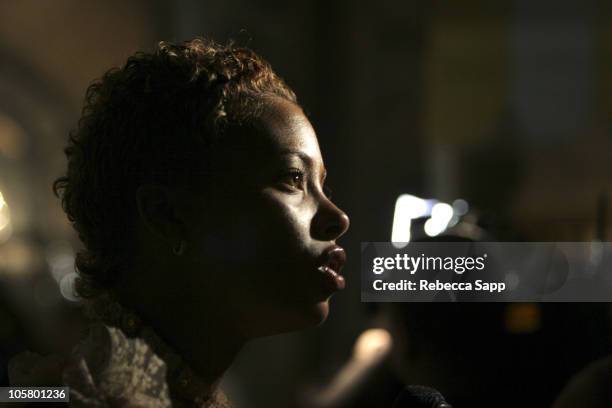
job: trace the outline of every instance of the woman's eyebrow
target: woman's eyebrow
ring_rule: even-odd
[[[310,166],[312,166],[314,162],[314,159],[308,155],[303,152],[299,151],[295,151],[287,150],[285,151],[281,151],[280,154],[283,155],[288,155],[297,156],[304,162]]]

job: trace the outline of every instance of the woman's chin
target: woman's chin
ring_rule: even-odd
[[[315,327],[323,323],[328,317],[330,311],[329,300],[324,300],[316,303],[305,305],[295,309],[293,313],[285,318],[283,322],[282,328],[279,328],[282,333],[290,332]]]
[[[287,305],[279,306],[281,305],[269,306],[259,309],[258,318],[252,319],[246,319],[251,322],[244,327],[251,338],[262,337],[279,334],[297,331],[318,326],[326,320],[330,311],[329,299],[316,302]]]
[[[321,325],[328,317],[330,311],[329,300],[324,300],[316,303],[313,303],[295,308],[291,314],[283,316],[284,318],[277,320],[277,322],[283,322],[275,329],[277,330],[275,334],[297,331],[314,327]]]
[[[316,326],[323,323],[327,318],[329,314],[330,310],[329,300],[325,300],[319,302],[312,306],[311,321],[311,326]]]

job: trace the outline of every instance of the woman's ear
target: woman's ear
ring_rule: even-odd
[[[136,200],[138,216],[147,231],[157,238],[166,242],[171,246],[185,238],[183,235],[185,222],[183,213],[181,213],[177,195],[165,186],[151,183],[138,187],[136,194]]]

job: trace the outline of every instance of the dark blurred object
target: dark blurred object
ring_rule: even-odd
[[[452,406],[446,402],[443,396],[439,392],[432,388],[418,385],[412,385],[406,387],[399,395],[396,399],[392,407],[393,408],[452,408]]]
[[[394,304],[390,306],[395,326],[393,333],[398,345],[394,362],[404,381],[428,384],[440,390],[456,408],[482,406],[501,395],[506,397],[497,403],[497,407],[542,407],[550,405],[569,377],[586,363],[609,352],[608,305],[583,303],[571,304],[548,303],[544,304],[526,304],[425,303],[421,304]],[[531,402],[525,405],[524,395],[529,395]],[[517,319],[524,323],[520,327],[515,323]]]
[[[10,357],[23,349],[23,345],[21,342],[24,336],[24,331],[19,320],[9,304],[5,301],[4,290],[0,283],[0,387],[4,387],[9,385],[9,381],[7,369],[8,361]]]
[[[612,406],[612,355],[590,364],[573,377],[555,402],[552,408],[572,408],[576,407],[587,408],[607,408]]]
[[[542,407],[550,405],[569,377],[588,362],[610,353],[610,305],[601,303],[394,303],[380,307],[380,312],[391,321],[390,329],[395,342],[393,362],[404,382],[426,384],[440,390],[458,408],[488,407],[493,400],[497,407]],[[471,210],[454,225],[436,236],[428,236],[423,231],[423,218],[412,223],[414,242],[496,241],[495,236],[480,223],[477,210]],[[529,395],[529,401],[525,401],[525,395]]]

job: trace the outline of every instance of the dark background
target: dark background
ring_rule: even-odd
[[[413,350],[423,350],[416,362],[396,357],[390,365],[401,369],[387,381],[429,382],[468,406],[477,406],[480,395],[502,395],[501,402],[532,395],[542,407],[553,399],[570,374],[594,358],[609,351],[608,306],[601,304],[526,305],[522,310],[506,305],[367,305],[360,303],[359,266],[360,241],[389,241],[396,197],[403,193],[449,201],[462,197],[470,203],[474,217],[500,240],[555,241],[606,240],[610,227],[606,217],[612,174],[610,163],[612,148],[612,3],[603,0],[401,1],[352,2],[347,0],[281,1],[244,0],[208,1],[144,1],[4,0],[0,5],[0,190],[10,211],[0,210],[0,222],[9,215],[11,223],[0,230],[0,367],[13,354],[26,348],[46,353],[64,349],[78,336],[79,308],[70,298],[73,253],[79,245],[51,191],[51,183],[64,169],[63,147],[78,118],[86,86],[112,66],[120,64],[136,50],[151,50],[158,40],[184,40],[200,34],[223,42],[232,38],[262,54],[295,91],[317,130],[337,203],[351,216],[352,226],[342,242],[349,254],[346,291],[334,297],[331,317],[324,326],[304,332],[260,340],[250,344],[227,375],[224,386],[237,408],[300,406],[348,360],[355,338],[365,329],[391,320],[413,333]],[[360,389],[372,396],[383,386]],[[0,377],[6,383],[6,372],[0,368]]]

